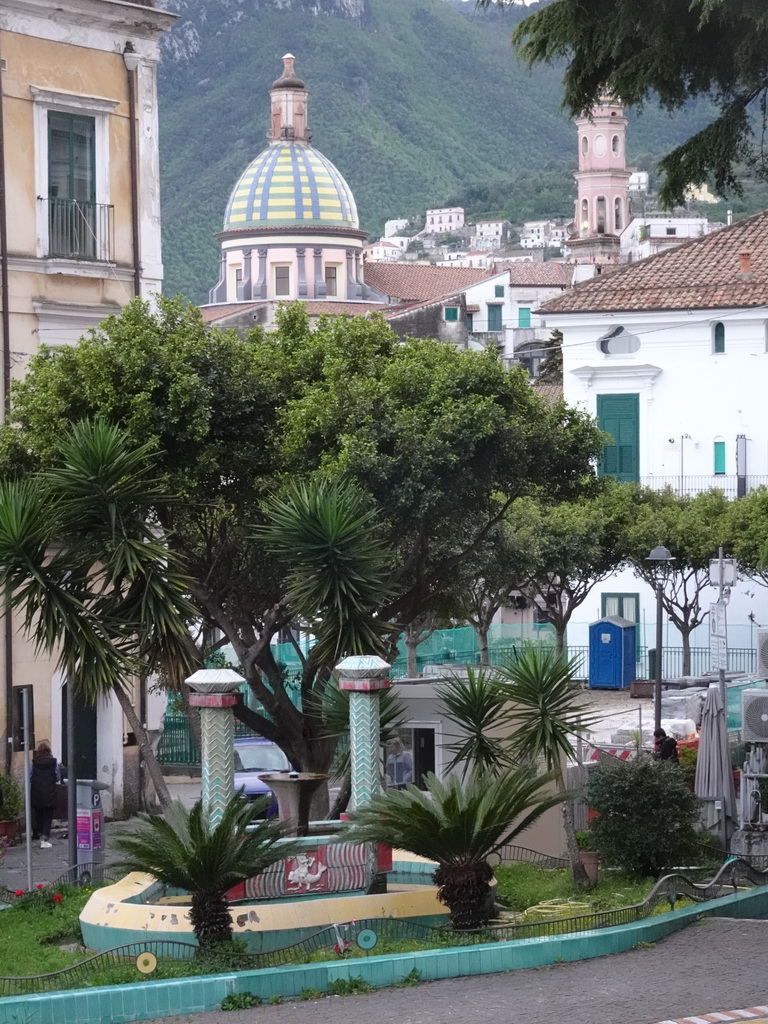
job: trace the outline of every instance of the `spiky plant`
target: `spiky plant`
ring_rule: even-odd
[[[588,708],[574,679],[575,663],[563,653],[558,654],[554,649],[530,645],[499,668],[499,677],[505,684],[510,707],[506,717],[511,730],[513,751],[519,758],[533,761],[542,758],[549,770],[555,773],[560,791],[565,792],[564,760],[574,757],[573,737],[588,728],[595,716]],[[563,822],[574,881],[585,888],[590,884],[581,862],[576,839],[572,807],[569,801],[563,804]]]
[[[444,715],[459,731],[458,738],[446,747],[454,756],[445,771],[460,767],[464,776],[468,771],[487,772],[495,776],[511,763],[509,744],[505,739],[492,735],[490,731],[504,726],[506,705],[508,697],[495,672],[481,668],[476,671],[468,666],[466,678],[454,677],[447,680],[435,691]]]
[[[526,766],[509,768],[495,777],[475,772],[463,780],[454,775],[444,782],[430,774],[425,779],[426,793],[411,785],[403,790],[392,790],[374,797],[369,806],[351,814],[352,827],[343,833],[343,841],[384,843],[405,850],[439,864],[433,878],[438,887],[438,898],[449,908],[453,927],[458,930],[479,928],[486,924],[492,912],[490,883],[493,872],[487,860],[499,847],[527,829],[548,809],[561,801],[564,795],[552,791],[552,775],[537,776]]]
[[[277,844],[285,835],[286,826],[275,819],[259,819],[266,809],[267,799],[250,802],[241,794],[236,794],[228,803],[218,824],[212,826],[200,800],[189,811],[179,802],[173,803],[164,815],[142,814],[134,833],[116,839],[114,847],[125,856],[115,865],[122,869],[150,874],[162,883],[188,892],[191,900],[191,922],[200,947],[204,948],[231,940],[232,928],[226,892],[239,883],[258,875],[273,863],[295,854],[299,846],[289,843]]]

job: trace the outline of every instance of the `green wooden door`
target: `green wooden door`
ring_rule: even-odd
[[[624,482],[637,482],[639,478],[639,394],[623,394],[619,395],[597,395],[597,416],[600,428],[612,436],[615,442],[604,446],[598,469],[600,476],[612,476]]]

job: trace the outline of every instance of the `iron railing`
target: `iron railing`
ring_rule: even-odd
[[[237,970],[253,970],[306,962],[312,954],[325,949],[330,960],[335,947],[345,943],[351,947],[362,930],[373,930],[379,939],[423,941],[433,947],[452,947],[494,942],[565,935],[637,922],[651,916],[665,903],[671,911],[682,897],[701,903],[735,892],[745,883],[762,886],[768,883],[768,872],[758,871],[744,859],[730,858],[709,883],[700,884],[679,873],[669,874],[658,881],[644,900],[627,907],[556,919],[487,926],[477,931],[463,932],[402,919],[386,918],[362,920],[329,926],[292,945],[278,949],[228,955],[225,962],[212,963],[194,944],[174,941],[152,941],[132,943],[93,955],[71,967],[43,975],[20,977],[0,977],[0,996],[5,996],[76,987],[113,967],[126,967],[151,953],[167,963],[189,961],[187,974],[196,975]],[[136,980],[147,980],[152,976],[138,973]]]
[[[91,202],[51,197],[38,200],[47,205],[48,237],[47,257],[51,257],[100,262],[114,262],[114,206]]]
[[[736,498],[738,494],[738,479],[737,475],[719,474],[710,475],[652,475],[640,477],[640,485],[659,491],[669,488],[677,495],[686,496],[693,496],[712,489],[717,489],[723,491],[727,498]],[[750,491],[762,486],[768,486],[768,475],[750,475],[745,478],[746,491]]]

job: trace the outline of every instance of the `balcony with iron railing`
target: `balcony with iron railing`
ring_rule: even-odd
[[[38,199],[46,206],[48,233],[48,241],[45,255],[50,258],[70,259],[97,262],[114,262],[114,206],[87,201],[51,197]]]
[[[752,475],[744,477],[741,490],[739,486],[739,478],[735,475],[714,474],[710,475],[651,475],[640,477],[640,485],[658,491],[670,488],[676,495],[691,496],[713,489],[721,490],[727,498],[733,498],[762,486],[768,486],[768,475]]]

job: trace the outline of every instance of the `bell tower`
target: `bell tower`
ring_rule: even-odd
[[[575,233],[569,244],[578,262],[602,263],[618,262],[619,248],[619,236],[631,219],[630,213],[628,184],[631,172],[626,166],[625,146],[627,121],[620,101],[608,95],[602,95],[598,104],[588,115],[576,119],[578,146],[578,170],[575,174],[578,190],[575,214]]]

